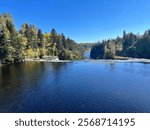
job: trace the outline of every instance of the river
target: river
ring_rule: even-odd
[[[150,64],[123,62],[108,62],[104,60],[100,61],[86,60],[88,61],[78,61],[62,63],[38,62],[26,62],[21,64],[4,67],[0,68],[0,112],[59,112],[99,112],[97,113],[105,112],[122,112],[120,113],[129,112],[150,112]]]

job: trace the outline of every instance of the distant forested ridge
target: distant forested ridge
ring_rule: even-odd
[[[139,34],[136,35],[132,33],[126,33],[124,30],[123,35],[123,37],[118,37],[115,39],[104,40],[101,42],[99,42],[92,47],[91,52],[91,58],[96,59],[116,59],[118,57],[124,57],[141,58],[146,58],[150,59],[150,30],[147,30],[143,35],[139,35]]]
[[[22,61],[23,59],[30,58],[42,58],[48,56],[56,56],[61,60],[75,60],[82,59],[83,57],[83,53],[81,48],[76,42],[69,38],[66,38],[64,34],[58,34],[54,28],[50,33],[42,33],[41,29],[39,29],[33,25],[30,25],[26,23],[23,24],[20,30],[17,30],[14,24],[12,16],[9,14],[3,13],[5,14],[0,15],[0,63],[12,63]]]
[[[83,51],[84,52],[88,51],[92,49],[93,45],[95,45],[95,43],[79,43],[80,46]]]

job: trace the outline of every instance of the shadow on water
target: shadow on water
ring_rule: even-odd
[[[66,63],[50,63],[50,64],[42,62],[29,62],[31,63],[26,62],[25,63],[8,66],[4,66],[0,68],[0,112],[23,112],[30,111],[29,105],[30,101],[34,101],[33,100],[32,98],[36,99],[37,94],[40,94],[39,90],[40,90],[47,85],[53,85],[53,88],[55,85],[55,89],[59,89],[57,86],[57,82],[59,82],[59,77],[61,69],[61,67],[65,67]],[[50,84],[49,84],[49,80],[51,82],[54,78],[54,81]],[[26,110],[23,109],[25,108]]]
[[[22,84],[19,79],[20,75],[21,77],[21,72],[19,75],[20,67],[21,66],[15,65],[17,66],[11,65],[13,66],[3,66],[0,70],[1,70],[0,77],[0,110],[3,112],[7,112],[7,108],[10,109],[10,108],[14,108],[15,106],[16,99],[17,100],[18,100],[18,96],[20,95],[21,85]],[[17,68],[17,72],[16,70]],[[20,102],[18,101],[16,102]]]

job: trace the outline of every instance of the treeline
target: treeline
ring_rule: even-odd
[[[93,46],[95,43],[79,43],[80,46],[84,53],[85,52],[91,50]]]
[[[30,58],[43,58],[47,56],[57,57],[61,60],[73,60],[82,59],[83,57],[82,49],[81,48],[76,42],[69,38],[67,38],[62,34],[58,34],[54,28],[50,33],[42,33],[41,29],[39,29],[33,25],[30,25],[26,23],[23,24],[20,30],[17,30],[14,24],[13,19],[10,14],[3,14],[1,15],[0,16],[0,62],[3,63],[12,63],[22,61],[23,59]]]
[[[141,58],[146,58],[150,59],[150,30],[147,30],[143,35],[139,35],[139,34],[136,35],[132,33],[126,33],[124,30],[123,35],[123,37],[118,37],[115,39],[103,40],[103,41],[98,43],[92,47],[91,54],[91,58],[96,59],[115,59],[119,56],[124,57]]]

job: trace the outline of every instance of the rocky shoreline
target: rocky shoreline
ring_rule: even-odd
[[[30,61],[34,62],[32,61],[39,62],[68,62],[70,60],[64,60],[54,59],[50,60],[46,59],[24,59],[23,62],[32,62]]]
[[[46,56],[40,59],[41,58],[27,58],[23,60],[23,62],[27,61],[28,62],[33,61],[46,62],[68,62],[70,60],[59,60],[59,58],[55,56],[55,57],[50,56]]]
[[[150,59],[146,59],[136,58],[130,58],[126,59],[100,59],[98,60],[88,59],[85,61],[94,62],[98,62],[98,63],[100,62],[105,63],[103,62],[113,64],[118,62],[119,64],[119,62],[122,63],[139,63],[150,64]]]
[[[120,58],[112,59],[97,59],[99,60],[87,59],[81,61],[94,62],[104,62],[112,64],[117,62],[132,63],[145,63],[150,64],[150,59],[135,58],[124,57],[122,58],[118,57]],[[31,58],[27,58],[21,61],[22,62],[48,62],[59,63],[68,62],[71,60],[59,60],[58,58],[50,59],[46,58],[42,59],[36,58],[35,59]],[[1,63],[0,62],[0,67],[4,65],[6,65]]]

